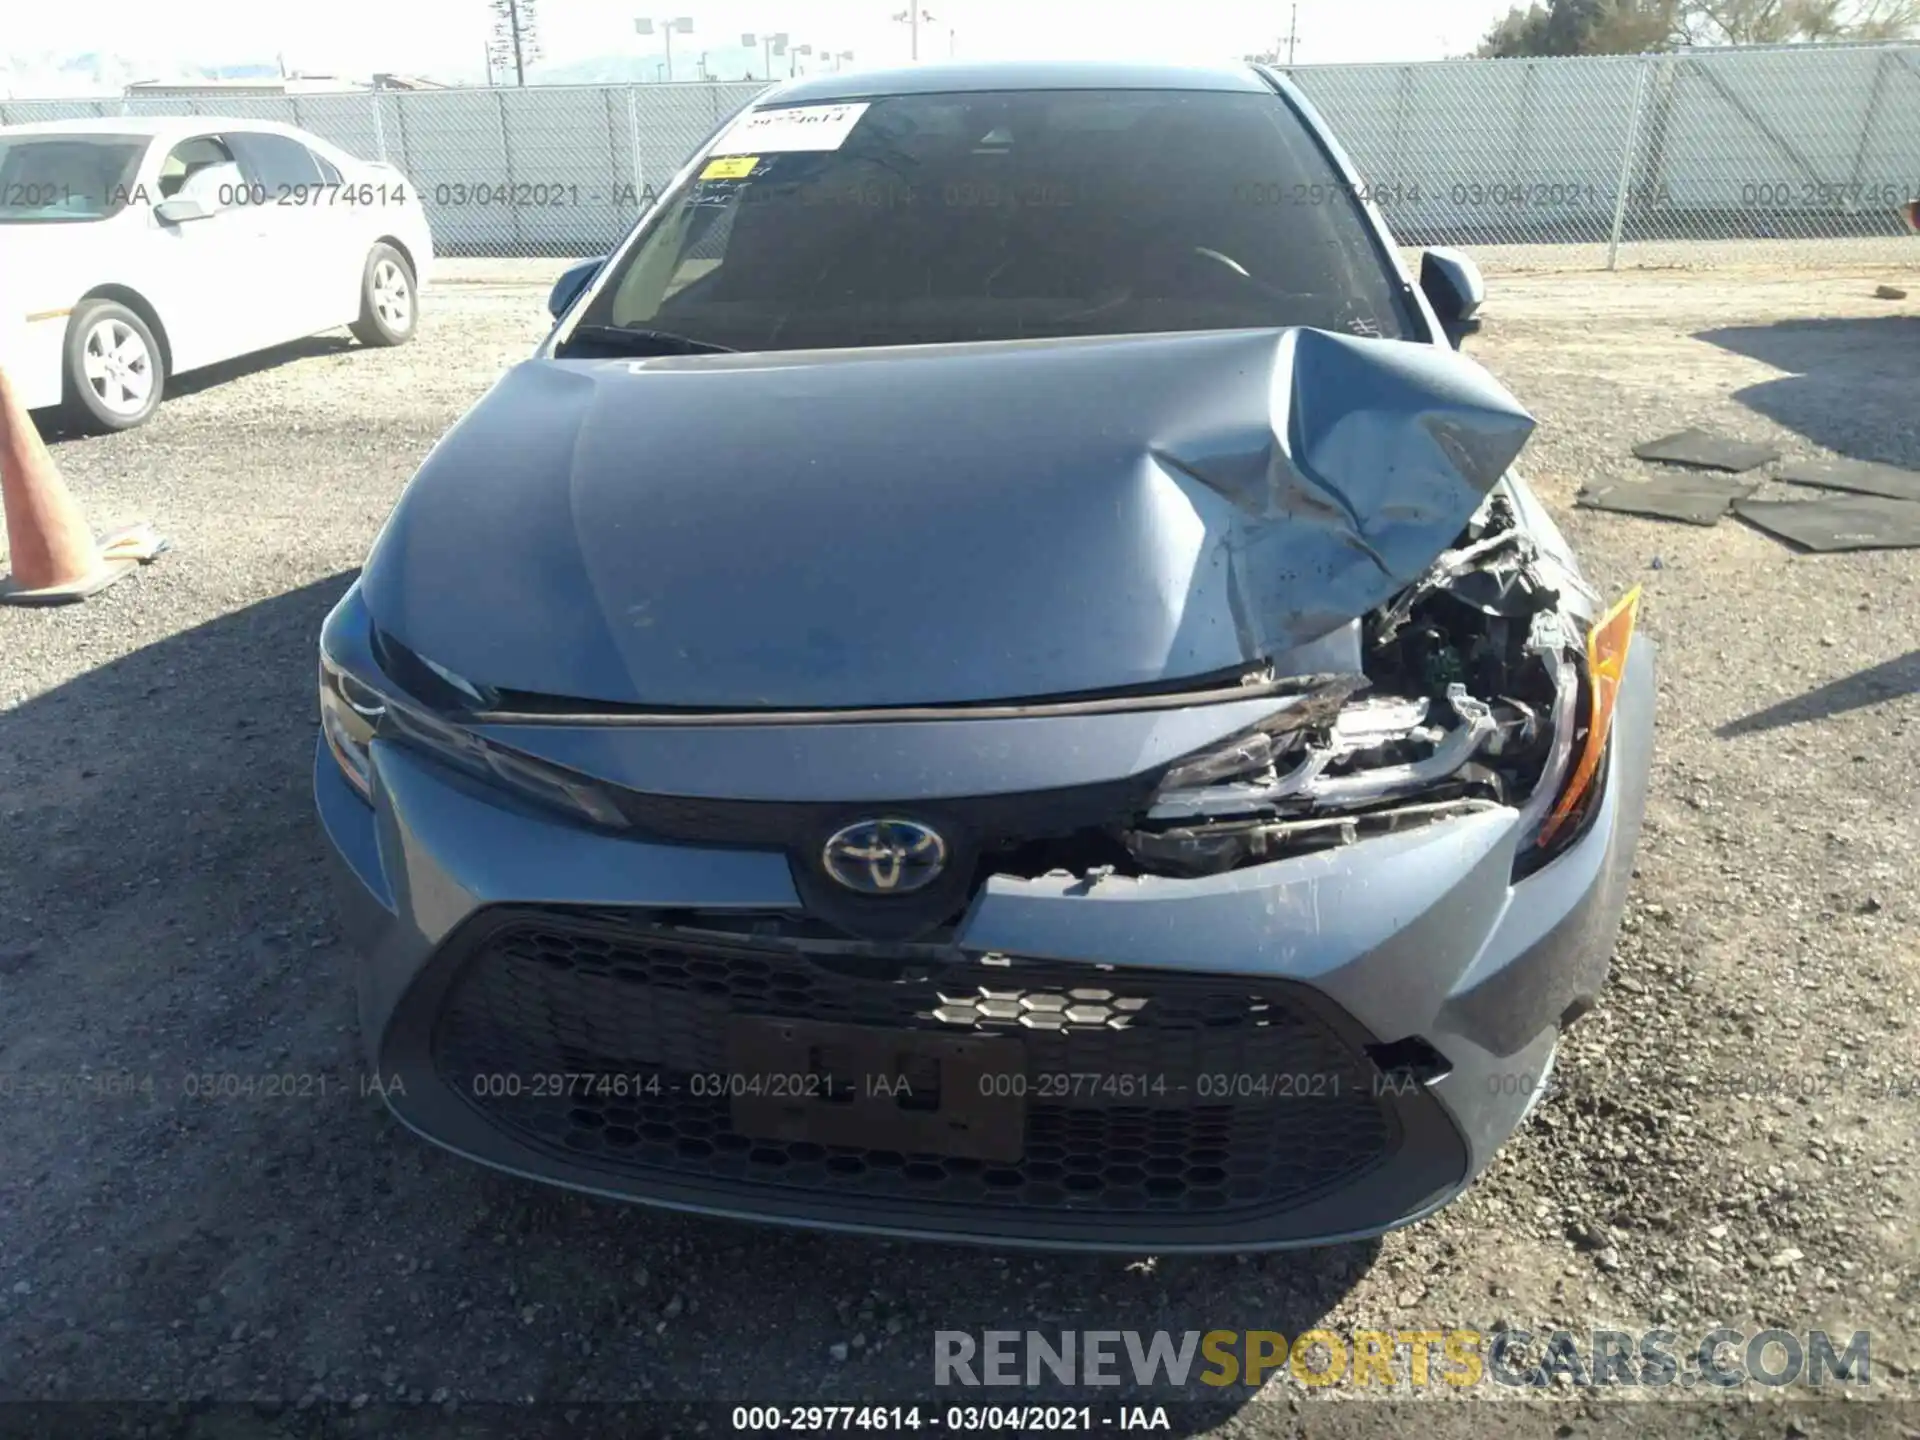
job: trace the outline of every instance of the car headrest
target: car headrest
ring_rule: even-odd
[[[209,209],[225,208],[233,203],[235,195],[245,188],[245,182],[239,167],[236,163],[230,161],[206,165],[191,171],[185,178],[176,193],[178,198],[198,201]]]

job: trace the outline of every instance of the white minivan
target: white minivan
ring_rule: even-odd
[[[170,377],[344,325],[366,345],[395,346],[412,338],[433,256],[431,235],[418,197],[404,174],[389,165],[359,160],[314,135],[270,122],[187,116],[103,118],[0,127],[0,298],[24,314],[0,317],[1,357],[30,408],[64,406],[71,424],[93,431],[129,429],[150,417]]]

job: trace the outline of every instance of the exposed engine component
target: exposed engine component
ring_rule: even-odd
[[[1214,873],[1304,850],[1341,845],[1446,818],[1497,808],[1495,801],[1464,799],[1430,804],[1417,804],[1356,814],[1285,821],[1233,821],[1153,831],[1129,831],[1128,843],[1135,856],[1148,867],[1188,875]]]
[[[1185,875],[1205,874],[1500,806],[1520,806],[1523,824],[1536,827],[1555,795],[1573,745],[1580,680],[1577,625],[1565,615],[1533,540],[1519,528],[1509,500],[1497,491],[1458,539],[1423,575],[1362,623],[1364,676],[1312,677],[1306,698],[1264,726],[1171,768],[1145,814],[1118,837],[1144,870]]]

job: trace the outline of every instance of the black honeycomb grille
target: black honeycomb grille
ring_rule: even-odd
[[[437,1075],[496,1125],[537,1149],[640,1180],[649,1172],[718,1182],[978,1207],[1124,1214],[1274,1212],[1348,1182],[1392,1154],[1400,1137],[1395,1114],[1376,1097],[1377,1072],[1285,983],[1024,960],[857,960],[685,938],[672,930],[596,918],[524,913],[465,944],[432,1034]],[[694,1093],[702,1078],[728,1073],[728,1029],[737,1016],[794,1019],[939,1035],[1018,1037],[1024,1056],[1026,1100],[1020,1158],[1009,1162],[754,1137],[736,1129],[734,1105],[724,1093]]]

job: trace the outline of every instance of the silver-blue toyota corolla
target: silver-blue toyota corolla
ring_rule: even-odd
[[[536,1179],[683,1210],[836,1229],[1014,1245],[1160,1251],[1250,1250],[1356,1238],[1409,1222],[1458,1194],[1539,1098],[1560,1036],[1601,987],[1632,862],[1650,760],[1654,662],[1631,596],[1607,606],[1512,468],[1534,422],[1459,346],[1482,297],[1471,262],[1434,249],[1411,281],[1360,178],[1302,97],[1275,74],[1115,67],[933,66],[783,85],[719,129],[614,253],[561,279],[553,335],[444,436],[411,483],[322,636],[316,795],[361,953],[360,1012],[369,1059],[406,1124],[459,1154]]]

